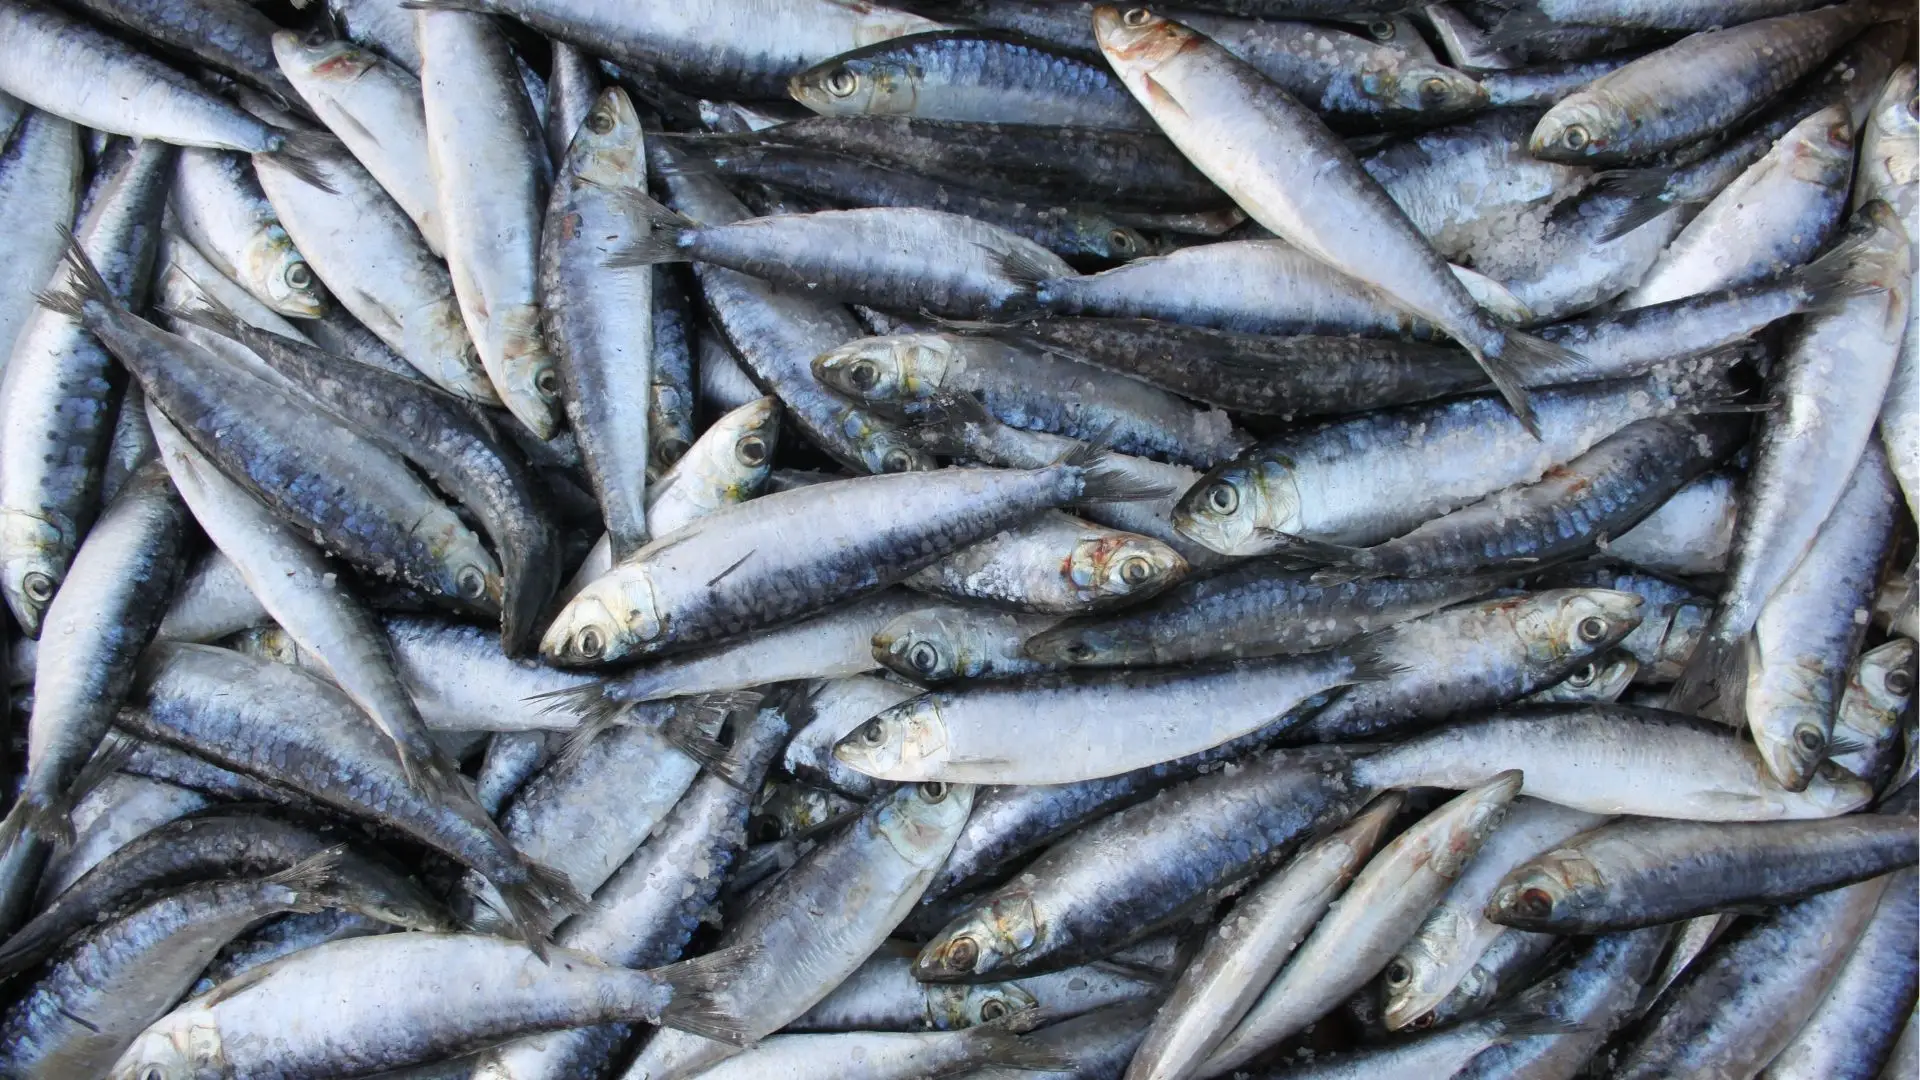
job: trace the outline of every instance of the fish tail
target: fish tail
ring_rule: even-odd
[[[1059,276],[1057,267],[1053,265],[1040,254],[1020,245],[1007,250],[990,250],[992,260],[1003,275],[1022,286],[1029,298],[1034,297],[1043,284]]]
[[[320,910],[330,905],[329,888],[336,882],[347,845],[339,844],[318,852],[264,879],[268,883],[282,886],[294,893],[301,906],[298,910],[310,912]]]
[[[1875,282],[1889,280],[1891,269],[1887,254],[1873,251],[1868,245],[1871,235],[1854,231],[1816,259],[1791,273],[1791,278],[1807,293],[1808,311],[1823,313],[1833,311],[1849,299],[1886,291],[1884,286]]]
[[[1106,441],[1107,433],[1103,431],[1090,440],[1080,442],[1071,447],[1056,460],[1055,464],[1081,471],[1082,490],[1075,500],[1076,504],[1159,500],[1173,496],[1176,492],[1166,485],[1149,483],[1114,466]]]
[[[36,294],[36,301],[43,307],[78,321],[84,321],[83,309],[87,303],[98,303],[118,312],[124,309],[71,230],[63,224],[57,228],[64,242],[63,260],[67,263],[71,276],[65,289],[50,289]]]
[[[682,231],[699,227],[694,221],[653,199],[643,191],[633,188],[611,189],[622,204],[623,211],[631,218],[648,227],[648,232],[615,250],[604,261],[603,265],[617,269],[690,261],[690,254],[680,244]]]
[[[1539,437],[1538,422],[1524,387],[1540,370],[1561,371],[1588,367],[1588,362],[1578,354],[1560,345],[1515,329],[1501,328],[1497,347],[1491,350],[1469,349],[1528,432]]]
[[[1669,710],[1686,713],[1696,713],[1726,687],[1733,685],[1730,679],[1741,662],[1741,646],[1748,635],[1746,631],[1734,632],[1722,625],[1724,613],[1718,613],[1709,631],[1700,642],[1668,694],[1666,706]]]
[[[327,177],[322,164],[324,158],[338,150],[340,145],[335,137],[328,133],[305,131],[280,131],[281,146],[268,153],[273,159],[306,184],[324,192],[334,194],[338,191]]]
[[[1511,1008],[1487,1019],[1487,1023],[1492,1028],[1501,1044],[1508,1043],[1518,1039],[1537,1036],[1578,1033],[1590,1029],[1540,1010],[1524,1008]]]
[[[1025,1071],[1042,1072],[1073,1069],[1074,1063],[1058,1051],[1024,1037],[1024,1033],[1043,1023],[1043,1009],[1027,1008],[965,1030],[967,1041],[979,1047],[980,1063],[985,1066]]]
[[[753,1000],[757,988],[740,985],[741,977],[757,963],[763,947],[757,943],[745,943],[657,969],[652,973],[672,991],[669,1003],[660,1009],[659,1024],[739,1047],[750,1045],[764,1033],[749,1028],[736,999]]]
[[[494,882],[495,888],[510,920],[524,943],[545,961],[547,934],[560,913],[584,910],[589,904],[564,873],[522,857],[519,864],[523,879],[512,883]]]
[[[1372,633],[1344,644],[1336,649],[1336,653],[1350,664],[1349,674],[1342,680],[1343,684],[1352,684],[1380,681],[1402,673],[1408,669],[1387,656],[1387,649],[1394,643],[1396,632],[1390,628]]]
[[[1276,545],[1273,554],[1335,569],[1329,571],[1329,584],[1336,584],[1367,575],[1374,557],[1368,549],[1315,540],[1273,530],[1262,530],[1262,536]],[[1350,572],[1350,576],[1340,577]]]
[[[671,743],[699,762],[706,770],[737,789],[751,791],[753,778],[746,763],[734,755],[717,737],[720,727],[731,714],[758,707],[764,695],[754,691],[729,691],[679,700],[663,727],[663,733]]]

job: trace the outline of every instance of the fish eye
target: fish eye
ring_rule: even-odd
[[[860,360],[849,367],[847,374],[848,381],[855,389],[863,392],[869,390],[878,382],[878,366],[869,360]]]
[[[485,573],[477,567],[469,565],[464,567],[456,574],[455,583],[460,594],[469,599],[478,599],[485,594],[487,582]]]
[[[764,439],[757,435],[747,435],[737,441],[735,447],[737,459],[743,464],[750,467],[757,467],[765,463],[769,457]]]
[[[334,39],[330,30],[323,26],[309,31],[301,39],[302,45],[308,48],[319,48],[332,43]],[[150,1078],[143,1075],[142,1080],[150,1080]]]
[[[1815,728],[1802,728],[1795,734],[1795,741],[1802,749],[1809,753],[1817,753],[1825,747],[1827,739]]]
[[[858,85],[858,78],[848,68],[842,67],[836,69],[827,76],[824,86],[835,97],[846,97],[852,94]]]
[[[140,1080],[165,1080],[164,1070],[160,1066],[154,1065],[149,1065],[140,1072]]]
[[[1238,509],[1239,497],[1237,489],[1230,483],[1223,481],[1213,484],[1208,490],[1205,497],[1208,507],[1219,514],[1232,514]]]
[[[873,718],[860,728],[860,736],[863,742],[872,746],[878,746],[886,742],[886,726],[879,718]]]
[[[314,277],[308,264],[303,261],[297,261],[290,264],[286,269],[283,275],[283,280],[288,287],[297,290],[304,290],[310,288],[314,283]]]
[[[40,572],[30,572],[23,576],[22,589],[29,599],[39,603],[45,603],[51,600],[55,591],[55,582],[51,576]]]
[[[560,380],[556,369],[550,366],[544,366],[537,371],[534,378],[534,385],[537,392],[542,398],[550,401],[557,397],[560,391]]]
[[[1064,651],[1070,660],[1083,661],[1092,657],[1094,651],[1091,645],[1083,642],[1077,642],[1068,646]]]
[[[1536,887],[1523,890],[1517,898],[1516,907],[1521,914],[1542,919],[1551,914],[1553,909],[1553,897],[1543,889]]]
[[[1437,1022],[1434,1012],[1426,1012],[1410,1021],[1408,1026],[1416,1030],[1424,1030],[1432,1027]]]
[[[944,950],[944,958],[949,967],[968,970],[972,970],[979,958],[980,949],[977,942],[971,936],[963,935],[953,939]]]
[[[1120,577],[1122,581],[1130,585],[1138,585],[1147,581],[1151,575],[1152,569],[1150,562],[1143,556],[1134,556],[1124,561],[1120,567]]]
[[[1430,77],[1421,83],[1420,91],[1423,96],[1429,99],[1441,99],[1446,95],[1448,88],[1446,80],[1436,77]]]
[[[689,444],[684,440],[673,438],[660,441],[653,449],[653,455],[662,466],[670,465],[682,458],[689,448]]]
[[[1569,150],[1578,151],[1583,149],[1589,144],[1590,136],[1586,128],[1580,125],[1570,125],[1562,132],[1562,142]]]
[[[985,1022],[990,1022],[998,1020],[1010,1014],[1011,1011],[1003,999],[993,998],[984,1002],[980,1008],[981,1019]]]
[[[1576,633],[1583,642],[1593,643],[1602,640],[1607,636],[1609,627],[1605,620],[1597,616],[1589,616],[1580,620],[1576,627]]]
[[[575,645],[577,653],[589,659],[597,659],[604,653],[606,642],[603,634],[598,628],[589,626],[581,630],[576,637]]]
[[[908,652],[907,657],[908,662],[915,670],[925,674],[930,674],[936,669],[939,658],[938,650],[931,644],[923,641],[915,644]]]
[[[1137,250],[1137,246],[1131,233],[1125,229],[1116,228],[1108,233],[1107,242],[1114,251],[1128,253]]]
[[[901,448],[897,448],[887,451],[881,461],[883,472],[896,473],[908,471],[912,468],[913,462],[912,454]]]
[[[1883,679],[1883,687],[1890,693],[1900,696],[1905,696],[1911,693],[1913,686],[1913,676],[1906,669],[1894,669],[1887,672]]]
[[[609,113],[597,109],[590,113],[586,121],[586,125],[593,133],[603,135],[612,131],[615,126],[615,120]]]
[[[942,782],[934,781],[929,781],[918,784],[918,791],[923,800],[931,804],[937,804],[943,801],[947,797],[949,790],[948,785]]]
[[[1595,680],[1597,673],[1594,664],[1587,664],[1577,670],[1565,680],[1568,684],[1577,687],[1586,687],[1591,685]]]
[[[1377,41],[1391,41],[1397,34],[1397,28],[1394,23],[1384,20],[1377,20],[1368,24],[1367,28],[1369,35]]]
[[[1122,22],[1125,26],[1136,28],[1147,25],[1152,20],[1152,13],[1146,8],[1142,7],[1128,10],[1122,16]]]
[[[1403,986],[1409,982],[1412,976],[1411,968],[1404,960],[1396,959],[1385,968],[1385,981],[1388,986],[1393,987]]]
[[[755,827],[757,838],[762,842],[773,842],[782,838],[782,831],[779,821],[769,818],[759,820]]]

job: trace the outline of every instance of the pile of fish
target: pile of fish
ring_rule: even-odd
[[[1920,1075],[1914,518],[1920,495],[1920,137],[1911,3],[1883,0],[1188,0],[1168,11],[1051,0],[495,0],[0,0],[0,588],[8,691],[0,852],[0,1080],[756,1080],[1356,1078],[1827,1080]]]

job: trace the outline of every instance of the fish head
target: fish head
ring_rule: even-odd
[[[326,290],[284,229],[276,223],[251,235],[242,255],[253,280],[263,283],[268,292],[269,306],[278,314],[298,318],[315,318],[324,314],[327,306]]]
[[[832,390],[852,399],[868,403],[924,400],[939,392],[954,354],[954,342],[945,334],[906,334],[859,339],[819,355],[813,362],[814,375]]]
[[[929,781],[900,787],[872,809],[874,828],[886,838],[893,850],[910,864],[931,871],[946,859],[970,813],[976,789],[973,785]]]
[[[504,405],[530,431],[542,440],[552,439],[559,431],[559,415],[563,388],[560,372],[541,331],[539,309],[533,305],[525,305],[508,310],[495,312],[490,332],[496,336],[499,353],[499,377],[493,380]]]
[[[882,779],[911,780],[926,776],[929,767],[936,767],[947,759],[948,733],[936,695],[924,695],[890,707],[855,728],[836,743],[834,753],[837,759],[862,773]]]
[[[644,137],[641,122],[624,88],[613,86],[602,91],[578,128],[569,146],[561,175],[577,187],[584,183],[598,184],[613,191],[625,190],[639,177],[645,175]]]
[[[716,421],[724,435],[730,437],[726,445],[732,474],[728,495],[741,502],[762,486],[770,472],[772,455],[778,439],[781,414],[779,400],[772,396],[766,396],[738,407]]]
[[[1515,626],[1531,660],[1544,664],[1557,664],[1571,659],[1597,657],[1626,637],[1639,625],[1645,601],[1635,593],[1596,588],[1551,590],[1521,600]]]
[[[47,609],[64,578],[77,546],[73,529],[42,515],[6,510],[0,512],[0,589],[22,630],[28,637],[38,637]]]
[[[330,28],[322,26],[304,34],[290,30],[279,30],[272,35],[271,44],[279,66],[291,75],[344,84],[353,82],[384,61],[374,53],[332,33]]]
[[[1190,569],[1185,559],[1167,544],[1156,539],[1125,533],[1103,533],[1086,537],[1077,543],[1062,568],[1065,577],[1082,596],[1094,600],[1116,599],[1130,597],[1141,599],[1154,595],[1183,578]]]
[[[1845,104],[1837,102],[1801,120],[1780,140],[1789,148],[1788,173],[1805,182],[1833,188],[1850,179],[1855,159],[1853,124]]]
[[[1896,638],[1883,645],[1863,653],[1849,684],[1845,700],[1847,705],[1853,705],[1857,694],[1859,706],[1849,711],[1868,718],[1889,732],[1895,728],[1914,692],[1916,644],[1910,639]]]
[[[959,917],[928,942],[914,960],[913,975],[924,982],[967,982],[995,970],[1016,959],[1040,940],[1042,927],[1030,893],[1030,877],[1023,875]]]
[[[1500,924],[1525,930],[1545,932],[1604,897],[1605,885],[1597,869],[1577,848],[1567,847],[1548,852],[1508,873],[1490,896],[1485,909],[1487,918]]]
[[[1537,124],[1529,140],[1529,154],[1543,160],[1569,164],[1582,164],[1606,155],[1616,136],[1616,109],[1604,100],[1589,93],[1576,94],[1559,102]]]
[[[914,681],[932,683],[979,675],[985,670],[987,658],[964,624],[955,625],[946,612],[937,610],[910,612],[892,621],[874,635],[872,641],[875,658],[886,667]]]
[[[942,1030],[960,1029],[1000,1021],[1015,1014],[1038,1008],[1040,1003],[1033,994],[1013,981],[976,984],[927,984],[929,1011],[935,1018],[935,1026]]]
[[[1206,39],[1188,27],[1159,15],[1143,6],[1122,7],[1102,5],[1093,10],[1095,40],[1115,69],[1125,78],[1132,73],[1149,73],[1172,59],[1185,49],[1204,43]]]
[[[1768,711],[1770,722],[1749,724],[1755,747],[1773,780],[1790,793],[1804,792],[1809,786],[1815,773],[1827,760],[1831,741],[1833,716],[1831,704],[1798,700],[1779,700]]]
[[[788,86],[790,96],[818,114],[832,116],[910,115],[915,111],[920,76],[916,66],[883,56],[842,56],[819,64],[791,77]]]
[[[1553,688],[1558,699],[1577,701],[1615,701],[1628,688],[1639,668],[1638,661],[1630,653],[1615,648],[1599,659],[1591,660],[1575,670]]]
[[[1403,835],[1426,845],[1427,869],[1443,878],[1454,879],[1466,868],[1485,841],[1505,819],[1509,806],[1522,789],[1522,771],[1510,769],[1496,775],[1481,784],[1462,793],[1435,811],[1415,827],[1418,831]]]
[[[204,1080],[227,1075],[219,1029],[206,1006],[187,1005],[177,1010],[145,1030],[127,1048],[107,1073],[108,1080]]]
[[[1183,495],[1171,513],[1176,531],[1211,550],[1228,555],[1252,555],[1266,553],[1276,548],[1279,534],[1300,532],[1302,501],[1290,462],[1274,455],[1242,458],[1213,469]]]
[[[1030,637],[1022,644],[1022,652],[1032,660],[1064,666],[1090,666],[1131,662],[1148,662],[1152,659],[1150,649],[1129,647],[1132,642],[1096,621],[1072,621]]]
[[[771,395],[748,402],[717,418],[691,447],[681,446],[681,454],[648,488],[650,507],[658,495],[674,490],[672,503],[708,514],[725,506],[745,501],[762,490],[771,471],[772,454],[777,445],[780,423],[780,405]],[[655,528],[659,533],[671,532],[691,518],[664,514]]]
[[[932,470],[936,464],[930,453],[911,442],[909,435],[866,412],[859,410],[848,410],[842,417],[843,430],[857,447],[863,465],[872,473],[895,473]]]
[[[1474,933],[1476,920],[1443,903],[1431,911],[1413,938],[1387,964],[1381,973],[1385,994],[1384,1022],[1389,1030],[1401,1030],[1432,1010],[1454,988],[1447,957],[1457,955]]]
[[[1470,113],[1486,107],[1489,94],[1476,79],[1453,68],[1408,60],[1396,54],[1391,69],[1365,71],[1360,78],[1361,93],[1391,111],[1417,114],[1428,119]]]
[[[593,666],[613,662],[631,654],[662,637],[664,627],[656,606],[650,575],[644,566],[616,566],[613,570],[590,583],[565,605],[541,641],[541,654],[548,662],[563,666]]]
[[[440,571],[439,590],[472,610],[490,615],[500,613],[504,594],[504,580],[498,565],[475,533],[466,527],[448,510],[443,521],[423,523],[415,533],[427,537],[427,546]]]

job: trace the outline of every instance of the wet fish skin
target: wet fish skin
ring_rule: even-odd
[[[873,802],[861,817],[830,836],[771,884],[722,936],[722,948],[751,941],[760,945],[742,970],[738,993],[726,995],[743,1031],[753,1038],[775,1031],[816,1004],[864,962],[914,906],[965,821],[974,797],[973,787],[929,784],[901,788]],[[738,1051],[712,1039],[678,1035],[654,1038],[624,1076],[654,1080],[685,1077]],[[841,910],[848,917],[825,926],[812,915],[815,910]]]
[[[1352,154],[1310,110],[1199,33],[1149,13],[1131,22],[1111,7],[1095,11],[1096,34],[1104,52],[1130,88],[1176,145],[1258,222],[1315,257],[1392,297],[1393,303],[1428,320],[1468,349],[1529,428],[1532,415],[1516,379],[1535,362],[1563,359],[1563,350],[1507,328],[1481,309],[1438,254]],[[1276,144],[1288,153],[1249,154],[1245,148]]]
[[[602,91],[602,77],[598,63],[592,56],[565,42],[554,42],[546,112],[542,118],[548,150],[557,176],[561,171],[568,146],[589,114]]]
[[[1111,72],[1076,53],[1054,51],[1030,39],[980,30],[932,30],[872,44],[829,59],[793,76],[786,89],[792,97],[820,115],[904,115],[933,120],[1018,123],[1146,130],[1151,122]]]
[[[83,154],[77,129],[69,122],[51,114],[21,105],[23,112],[0,143],[0,226],[11,239],[4,289],[0,289],[0,349],[10,356],[19,333],[34,312],[33,292],[45,286],[56,270],[62,243],[57,227],[73,222],[83,179]]]
[[[107,348],[72,319],[37,306],[23,322],[0,380],[0,589],[25,635],[37,638],[46,612],[97,512],[115,409],[127,379]],[[96,175],[84,212],[70,236],[106,274],[107,288],[121,303],[143,303],[153,264],[173,151],[150,144]],[[63,264],[33,289],[64,288],[73,279]],[[21,258],[32,258],[30,242],[22,244]],[[23,138],[37,131],[37,119],[22,131]],[[43,223],[64,231],[67,221]]]
[[[1327,706],[1303,718],[1294,737],[1321,742],[1369,740],[1404,733],[1448,716],[1467,715],[1514,701],[1596,660],[1627,636],[1640,623],[1643,602],[1634,594],[1595,589],[1541,591],[1463,604],[1413,618],[1390,631],[1381,648],[1383,658],[1396,669],[1379,681],[1350,688]]]
[[[1727,681],[1725,669],[1758,619],[1764,605],[1811,546],[1822,521],[1831,512],[1871,436],[1871,423],[1891,377],[1909,300],[1907,287],[1912,251],[1889,207],[1871,202],[1855,216],[1848,246],[1829,257],[1848,261],[1847,277],[1862,289],[1829,313],[1803,321],[1772,377],[1771,391],[1781,405],[1760,427],[1727,581],[1705,638],[1671,697],[1678,707],[1698,706],[1710,697],[1716,682]],[[1844,355],[1848,377],[1836,382],[1830,365]]]
[[[329,892],[396,925],[423,930],[447,929],[449,917],[422,889],[381,862],[341,846],[340,837],[254,808],[216,809],[174,820],[130,842],[91,868],[7,942],[0,952],[0,970],[11,976],[44,959],[84,929],[132,903],[145,902],[166,891],[213,879],[260,877],[287,870],[303,860],[330,850],[337,854],[329,875]]]
[[[1638,662],[1629,652],[1616,648],[1582,666],[1560,682],[1520,699],[1523,704],[1579,703],[1591,701],[1614,702],[1627,690],[1638,670]]]
[[[256,174],[289,234],[333,296],[350,313],[428,379],[452,393],[486,406],[500,404],[459,315],[450,278],[406,212],[351,154],[336,150],[315,156],[316,166],[334,193],[310,186],[266,159],[255,157]]]
[[[922,948],[914,973],[925,981],[968,982],[1055,970],[1100,958],[1167,925],[1283,861],[1315,831],[1349,816],[1368,794],[1343,779],[1342,751],[1271,751],[1245,760],[1240,769],[1203,774],[1064,837],[1008,883],[980,898]],[[1235,846],[1199,844],[1196,838],[1228,831],[1244,840]]]
[[[305,673],[207,646],[168,644],[151,648],[133,699],[134,710],[121,713],[121,723],[138,733],[186,748],[215,762],[290,788],[348,815],[373,819],[489,874],[511,906],[519,934],[537,938],[547,922],[549,908],[580,902],[561,878],[520,858],[472,799],[450,802],[423,797],[406,779],[389,743],[344,695]],[[303,718],[295,724],[288,714],[295,710]]]
[[[1912,699],[1914,686],[1915,646],[1909,639],[1895,638],[1882,645],[1864,652],[1855,661],[1834,719],[1833,742],[1856,744],[1860,749],[1835,750],[1828,758],[1836,765],[1877,786],[1883,784],[1899,759],[1902,729],[1901,718]]]
[[[1062,512],[1046,513],[946,557],[906,579],[907,587],[937,596],[1042,614],[1071,615],[1109,610],[1153,596],[1184,578],[1189,567],[1179,553],[1157,540],[1089,524]]]
[[[1804,792],[1787,793],[1769,776],[1757,751],[1736,741],[1723,725],[1661,710],[1609,704],[1511,709],[1443,727],[1390,746],[1354,764],[1355,781],[1380,787],[1447,786],[1459,790],[1498,768],[1517,768],[1526,775],[1526,794],[1588,812],[1711,821],[1766,821],[1833,817],[1853,811],[1871,801],[1870,789],[1861,781],[1818,773]],[[1651,767],[1668,780],[1656,790],[1633,779]]]
[[[1881,877],[1823,893],[1782,908],[1731,933],[1697,961],[1653,1007],[1639,1032],[1627,1042],[1614,1071],[1623,1080],[1681,1075],[1754,1074],[1792,1040],[1794,1034],[1818,1006],[1824,990],[1844,963],[1850,946],[1871,917],[1889,881]]]
[[[1310,845],[1252,889],[1227,912],[1183,972],[1127,1070],[1125,1080],[1172,1080],[1192,1074],[1239,1020],[1369,858],[1405,801],[1395,793],[1376,800],[1333,834]]]
[[[618,561],[635,552],[648,538],[646,483],[651,444],[648,430],[653,342],[652,268],[607,266],[608,254],[631,242],[646,226],[627,213],[621,191],[645,187],[646,164],[641,124],[625,91],[614,86],[597,97],[561,161],[541,236],[540,297],[543,325],[560,376],[560,400],[579,446]]]
[[[291,104],[298,98],[276,64],[270,42],[277,25],[252,6],[238,0],[214,0],[208,3],[177,4],[159,0],[88,0],[78,5],[89,13],[175,51],[183,53]]]
[[[560,378],[541,335],[537,288],[541,219],[554,168],[506,40],[486,17],[459,11],[415,10],[415,38],[422,55],[422,88],[428,155],[436,189],[453,289],[465,324],[493,387],[514,417],[540,439],[551,438],[558,429]]]
[[[1695,34],[1603,76],[1556,104],[1536,127],[1528,147],[1534,155],[1571,164],[1616,164],[1644,158],[1695,142],[1756,112],[1779,92],[1826,60],[1835,50],[1879,17],[1872,6],[1854,3],[1773,17]]]
[[[922,983],[910,972],[917,949],[910,942],[888,941],[835,991],[782,1030],[796,1033],[850,1031],[907,1031],[956,1030],[993,1023],[1027,1010],[1039,1010],[1035,1015],[1062,1020],[1119,1004],[1156,997],[1160,988],[1155,980],[1090,964],[1056,973],[998,983],[966,984]]]
[[[1203,1077],[1225,1074],[1326,1013],[1391,962],[1394,953],[1416,932],[1410,916],[1429,907],[1463,873],[1478,850],[1497,829],[1521,786],[1521,775],[1511,770],[1498,774],[1449,801],[1381,849],[1356,876],[1337,907],[1311,931],[1289,961],[1194,1074]]]
[[[414,223],[433,254],[440,255],[445,243],[429,159],[419,79],[413,72],[375,52],[325,34],[300,35],[282,30],[271,39],[275,56],[304,102],[350,150],[355,158]]]
[[[70,817],[77,780],[109,729],[133,680],[138,656],[151,638],[183,565],[189,521],[186,508],[158,466],[149,463],[105,510],[74,557],[72,576],[47,609],[45,630],[50,632],[36,655],[33,707],[27,729],[27,773],[18,802],[0,829],[13,842],[22,828],[56,840],[72,839]]]
[[[783,753],[781,764],[787,773],[804,783],[859,799],[868,799],[889,787],[839,761],[832,753],[833,746],[846,734],[885,708],[918,695],[919,688],[901,681],[863,674],[810,683],[805,693],[795,697],[788,707],[794,722],[794,734]]]
[[[1903,818],[1884,815],[1852,815],[1828,820],[1720,823],[1626,819],[1586,833],[1512,871],[1488,900],[1487,915],[1502,924],[1540,932],[1593,934],[1635,929],[1751,905],[1782,905],[1912,865],[1920,854]]]
[[[1025,643],[1058,623],[1053,616],[1031,615],[966,608],[937,608],[903,615],[874,633],[872,641],[875,659],[901,676],[928,685],[962,679],[1009,677],[1049,670],[1056,665],[1027,657],[1022,650]]]
[[[1103,617],[1068,621],[1028,637],[1022,651],[1030,658],[1050,664],[1101,667],[1180,664],[1210,659],[1244,658],[1312,652],[1492,591],[1495,581],[1462,577],[1425,581],[1380,578],[1316,585],[1310,572],[1288,568],[1277,561],[1251,560],[1182,582],[1141,606]]]

